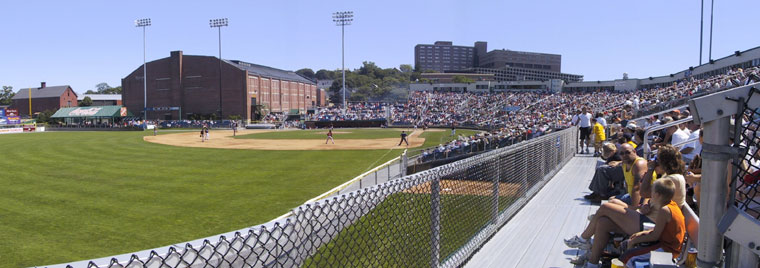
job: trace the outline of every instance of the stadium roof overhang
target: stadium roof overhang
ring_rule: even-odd
[[[132,114],[127,111],[126,107],[120,106],[90,106],[88,107],[74,107],[62,108],[57,111],[51,118],[109,118],[130,116]]]

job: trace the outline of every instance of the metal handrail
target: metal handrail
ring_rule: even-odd
[[[680,106],[674,107],[670,109],[652,114],[640,117],[630,120],[629,121],[637,122],[637,126],[639,120],[646,120],[646,118],[654,116],[658,116],[663,114],[671,112],[674,110],[680,110],[686,108],[688,108],[688,105],[682,105]]]
[[[644,156],[648,159],[651,152],[649,146],[649,141],[648,137],[650,133],[654,131],[663,129],[676,125],[689,122],[692,121],[692,117],[690,115],[689,117],[671,122],[666,124],[662,125],[653,126],[645,130],[643,143],[644,149]]]
[[[675,147],[676,147],[685,145],[699,140],[698,136],[697,138],[688,139],[685,141],[674,144],[670,144]],[[658,149],[650,151],[650,154],[656,154],[658,151]],[[646,158],[644,159],[649,159],[649,155],[645,155]],[[687,162],[686,164],[688,164]]]

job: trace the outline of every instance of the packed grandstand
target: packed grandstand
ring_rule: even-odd
[[[410,92],[407,102],[385,103],[349,103],[345,111],[340,107],[319,108],[307,120],[322,121],[378,120],[388,121],[392,126],[429,127],[462,127],[491,130],[489,132],[473,136],[463,137],[427,150],[423,152],[423,159],[447,157],[451,154],[501,147],[569,127],[573,116],[585,108],[604,119],[605,124],[621,124],[657,107],[668,108],[691,97],[746,84],[753,77],[757,77],[758,67],[730,69],[725,73],[698,79],[694,77],[675,82],[670,86],[645,89],[630,92],[596,91],[586,91],[565,93],[537,92],[532,91],[481,93],[455,92],[434,92],[418,91]]]

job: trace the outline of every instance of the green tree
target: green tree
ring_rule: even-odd
[[[413,68],[412,65],[408,64],[402,64],[399,66],[399,70],[403,73],[409,73],[413,72]]]
[[[87,96],[83,98],[83,99],[79,105],[79,106],[83,106],[85,107],[94,105],[92,99],[88,96]]]
[[[321,80],[329,80],[334,79],[335,76],[334,75],[332,71],[330,71],[323,69],[321,69],[317,71],[315,75],[316,79]]]
[[[47,124],[54,123],[55,121],[57,121],[50,117],[56,112],[52,110],[46,110],[37,114],[37,118],[36,119],[38,123],[49,123]]]
[[[455,83],[472,83],[475,81],[471,79],[464,76],[458,75],[456,75],[452,77],[452,82]]]
[[[107,83],[103,82],[101,83],[100,83],[95,86],[97,91],[98,92],[102,92],[106,90],[111,88]]]
[[[115,87],[115,88],[108,85],[108,84],[104,82],[96,85],[96,91],[89,90],[84,94],[121,94],[122,90],[122,86]]]
[[[116,87],[109,88],[99,93],[102,94],[121,94],[122,91],[122,87],[120,86]]]
[[[313,70],[309,68],[304,68],[296,71],[296,73],[311,80],[317,79]]]
[[[13,87],[11,86],[3,86],[1,91],[0,92],[0,105],[11,105],[13,96],[15,96],[15,92],[13,92]]]

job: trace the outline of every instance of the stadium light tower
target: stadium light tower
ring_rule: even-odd
[[[714,0],[711,0],[711,7],[710,24],[710,28],[709,47],[709,53],[708,60],[712,61],[711,53],[712,51],[712,45],[713,27],[713,20],[714,4]]]
[[[135,27],[142,27],[143,31],[143,69],[144,93],[144,103],[143,116],[143,120],[147,120],[147,82],[146,59],[146,30],[145,32],[146,27],[151,26],[151,21],[150,17],[145,19],[141,19],[135,20]]]
[[[344,29],[346,25],[350,25],[353,20],[353,11],[344,11],[342,12],[337,12],[333,13],[333,20],[336,24],[336,26],[341,26],[342,40],[342,79],[343,101],[343,110],[345,115],[347,107],[346,95],[345,76],[345,68],[344,64],[345,60],[344,51],[345,46],[344,43]]]
[[[704,7],[704,0],[701,0],[701,4],[700,23],[700,38],[699,57],[699,65],[703,64],[702,63],[703,40],[703,29],[704,21],[703,23]]]
[[[221,27],[228,26],[228,18],[222,18],[220,19],[211,19],[209,22],[211,28],[218,28],[218,32],[219,52],[219,116],[221,121],[223,119],[222,114],[222,60],[221,53],[222,49],[221,44]]]

